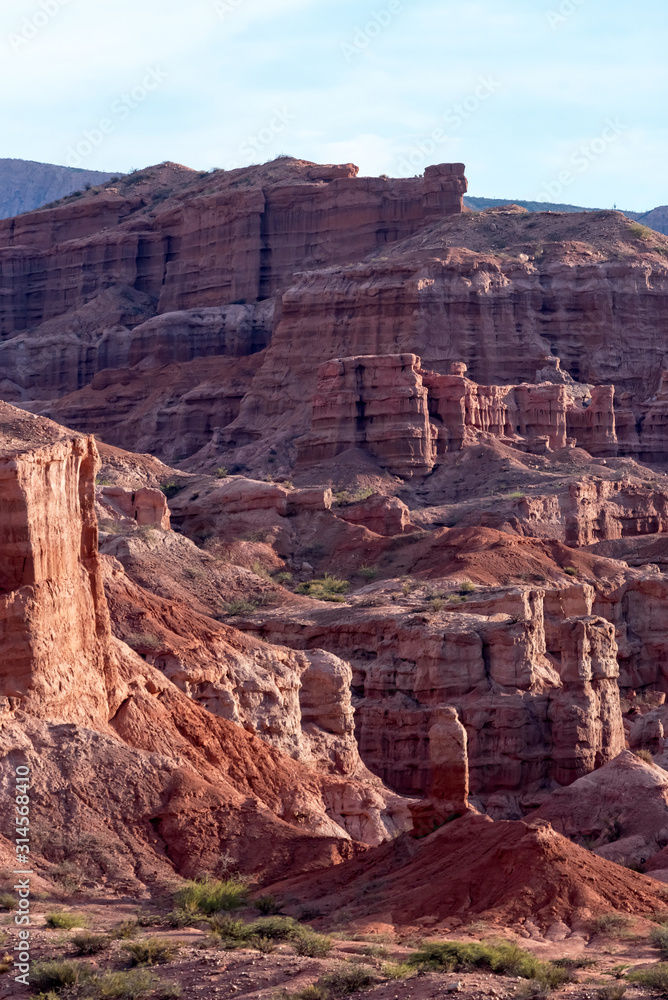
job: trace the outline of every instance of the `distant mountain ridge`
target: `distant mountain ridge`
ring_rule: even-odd
[[[34,210],[83,188],[87,185],[97,185],[105,183],[118,174],[74,168],[19,159],[0,158],[0,218],[10,218],[23,213]]]
[[[542,212],[551,211],[569,213],[577,213],[587,211],[598,211],[602,209],[588,208],[580,206],[513,199],[499,199],[465,196],[463,205],[475,211],[481,211],[488,208],[497,207],[512,203],[525,208],[531,212]],[[664,235],[668,235],[668,206],[661,206],[644,213],[622,210],[624,215]]]

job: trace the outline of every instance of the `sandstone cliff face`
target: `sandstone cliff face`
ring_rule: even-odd
[[[5,710],[11,706],[59,720],[107,722],[107,696],[105,677],[108,667],[106,641],[110,636],[108,616],[101,588],[97,557],[97,526],[94,507],[94,476],[100,460],[93,439],[67,433],[44,419],[26,417],[6,404],[0,404],[0,496],[2,507],[0,522],[0,550],[3,556],[0,572],[0,644],[3,649],[1,691]]]
[[[0,331],[3,336],[37,325],[83,302],[110,285],[124,284],[157,297],[159,313],[265,299],[289,283],[295,270],[356,258],[385,243],[406,237],[430,221],[461,210],[465,184],[462,164],[428,168],[423,180],[387,181],[377,178],[357,178],[356,166],[326,167],[286,158],[261,168],[215,173],[204,178],[183,167],[169,163],[123,179],[100,193],[1,224],[2,276],[13,276],[13,290],[0,317]],[[65,301],[61,284],[62,267],[73,277]]]
[[[616,756],[625,746],[619,702],[617,648],[613,624],[590,614],[593,594],[571,595],[561,607],[550,593],[547,615],[542,592],[518,592],[467,603],[466,613],[449,613],[442,621],[402,614],[390,608],[349,611],[344,620],[325,611],[291,617],[285,612],[267,615],[262,625],[243,625],[270,640],[306,650],[318,643],[352,663],[357,733],[362,760],[391,787],[406,794],[418,794],[447,804],[451,812],[462,811],[468,795],[494,815],[519,815],[535,797],[560,784],[569,783]]]
[[[167,648],[150,663],[112,636],[97,543],[94,479],[100,461],[92,441],[2,404],[1,486],[3,575],[0,584],[0,638],[3,649],[0,734],[4,765],[48,751],[35,790],[36,834],[43,860],[56,861],[76,853],[74,841],[80,832],[76,798],[61,809],[53,797],[70,777],[66,756],[48,750],[59,738],[76,742],[80,766],[100,773],[87,789],[85,812],[100,837],[116,845],[123,859],[120,883],[138,885],[129,875],[129,857],[141,857],[139,881],[147,880],[158,829],[166,868],[192,874],[215,865],[225,844],[248,869],[266,873],[282,871],[285,864],[328,863],[354,851],[353,838],[376,843],[409,824],[406,804],[362,768],[353,743],[347,667],[327,652],[298,655],[244,639],[235,649],[218,633],[235,633],[208,620],[209,635],[199,636],[200,652],[208,653],[209,663],[188,663],[187,650],[180,663]],[[141,490],[129,495],[111,487],[105,501],[120,523],[129,522],[135,530],[170,534],[162,494]],[[125,580],[121,565],[111,563],[112,605],[120,599],[135,617],[151,612],[151,595]],[[110,803],[111,771],[123,778],[120,814]],[[154,599],[166,621],[177,617],[176,608]],[[304,732],[298,694],[304,674]],[[257,852],[257,836],[266,838],[266,850]],[[284,675],[284,691],[273,680]],[[190,624],[207,629],[194,615]],[[4,780],[9,781],[11,768],[3,767]]]

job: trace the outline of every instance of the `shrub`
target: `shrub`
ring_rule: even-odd
[[[521,491],[517,490],[508,494],[507,497],[509,499],[525,499],[525,494]]]
[[[238,876],[235,876],[223,881],[207,878],[200,881],[190,881],[175,894],[176,905],[184,908],[193,907],[206,914],[211,914],[223,911],[230,911],[238,908],[246,903],[248,894],[248,880]]]
[[[357,574],[370,581],[376,578],[378,574],[378,569],[374,567],[365,564],[360,566]]]
[[[251,570],[255,575],[262,577],[266,579],[271,579],[270,574],[264,565],[258,560],[257,560],[252,563]]]
[[[627,985],[620,983],[615,983],[604,986],[596,991],[599,1000],[622,1000],[627,990]]]
[[[637,983],[665,996],[668,996],[668,963],[659,963],[648,969],[640,970],[628,974],[627,979],[632,983]]]
[[[46,926],[52,929],[69,929],[88,926],[88,919],[85,915],[72,912],[53,912],[46,915]]]
[[[116,939],[127,940],[137,935],[139,926],[137,920],[133,919],[123,921],[118,924],[112,929],[111,934],[112,938]]]
[[[651,765],[654,763],[652,755],[650,751],[641,749],[642,750],[635,751],[635,756],[641,760]]]
[[[91,975],[90,967],[84,964],[70,960],[41,961],[33,965],[30,975],[31,985],[42,991],[56,990],[57,991],[74,986],[82,982]]]
[[[297,955],[315,958],[316,957],[324,957],[329,954],[333,946],[333,942],[328,936],[320,935],[314,932],[304,932],[295,940],[294,945]]]
[[[135,651],[144,651],[148,652],[157,650],[161,648],[162,644],[160,640],[157,636],[147,633],[129,633],[124,637],[124,641]]]
[[[301,927],[295,919],[290,917],[275,916],[260,917],[248,926],[251,933],[271,938],[272,940],[283,941],[291,940],[305,933],[305,928]]]
[[[361,954],[371,957],[380,958],[385,958],[389,957],[389,952],[385,947],[376,945],[367,945],[361,949]]]
[[[173,498],[175,496],[185,487],[185,483],[180,484],[175,481],[171,481],[161,485],[160,489],[164,494],[168,500]]]
[[[183,908],[176,908],[169,912],[165,918],[167,923],[174,928],[181,928],[194,926],[202,920],[202,914],[198,912],[196,908],[189,907]]]
[[[430,603],[430,609],[436,612],[442,611],[446,604],[446,602],[441,598],[434,598]]]
[[[621,936],[624,931],[628,930],[632,922],[629,917],[618,913],[608,913],[599,916],[592,921],[590,925],[593,933],[607,934],[613,936]]]
[[[138,925],[142,927],[161,926],[168,922],[167,919],[158,914],[152,913],[144,913],[139,911],[136,918]]]
[[[459,594],[464,595],[474,593],[476,589],[475,585],[472,581],[468,580],[464,580],[461,584],[459,588]]]
[[[239,600],[233,601],[225,605],[226,614],[230,616],[236,616],[253,613],[258,608],[258,603],[252,600],[240,599]]]
[[[155,975],[146,968],[125,971],[109,972],[91,979],[85,985],[83,996],[92,1000],[142,1000],[153,992],[157,981]]]
[[[327,573],[323,578],[300,584],[297,588],[297,593],[312,597],[312,598],[325,601],[342,603],[344,599],[341,595],[347,592],[350,586],[349,582],[336,578]]]
[[[278,914],[281,908],[276,899],[273,895],[267,894],[255,900],[253,904],[263,915],[271,915]]]
[[[293,576],[290,572],[284,571],[277,574],[274,581],[281,585],[285,585],[292,582]]]
[[[650,239],[656,239],[656,232],[653,230],[639,223],[635,223],[629,224],[629,231],[636,238],[645,240]]]
[[[124,945],[123,949],[127,952],[132,965],[148,965],[163,964],[172,960],[180,950],[180,943],[154,937]]]
[[[12,893],[6,892],[0,892],[0,909],[10,911],[16,908],[17,902],[15,897]]]
[[[216,478],[221,479],[226,479],[229,475],[229,470],[225,467],[219,467],[216,471]]]
[[[105,950],[110,946],[111,938],[104,935],[98,935],[87,932],[73,936],[72,941],[76,949],[76,955],[95,955]]]
[[[369,987],[377,982],[376,976],[367,967],[356,965],[344,965],[326,974],[318,980],[317,985],[324,987],[325,993],[335,996],[344,996]]]
[[[650,937],[652,945],[660,950],[664,958],[668,958],[668,926],[660,926],[652,929]]]
[[[481,943],[444,942],[423,945],[420,951],[408,957],[407,961],[410,966],[424,966],[434,968],[443,968],[450,972],[471,968],[487,968],[496,973],[504,973],[526,979],[538,980],[550,988],[554,988],[568,981],[570,977],[568,970],[560,968],[550,963],[543,962],[530,953],[513,944],[503,943],[493,945]]]
[[[407,963],[404,962],[400,963],[385,963],[381,969],[383,976],[390,980],[399,980],[408,978],[416,973],[415,968]]]
[[[569,576],[574,577],[578,576],[578,570],[574,567],[571,566],[564,568],[564,573]]]

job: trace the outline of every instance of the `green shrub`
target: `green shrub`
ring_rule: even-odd
[[[578,576],[578,570],[574,567],[571,566],[564,568],[564,573],[569,576],[574,577]]]
[[[92,978],[85,985],[82,996],[89,1000],[142,1000],[152,994],[159,981],[154,974],[146,968],[123,971],[109,972]],[[157,995],[164,996],[161,990]]]
[[[632,983],[636,983],[663,995],[668,997],[668,963],[659,963],[651,968],[637,971],[628,974],[627,979]]]
[[[367,945],[362,948],[360,954],[376,958],[385,958],[389,957],[389,951],[385,947],[376,945]]]
[[[259,607],[258,603],[252,600],[242,599],[227,603],[225,607],[226,614],[232,617],[247,614],[251,614]]]
[[[281,585],[285,585],[292,582],[293,578],[292,573],[284,571],[277,574],[275,578],[275,582]]]
[[[461,584],[459,588],[459,593],[462,595],[474,593],[476,589],[475,585],[472,581],[468,580],[464,580]]]
[[[664,958],[668,958],[668,926],[661,926],[652,929],[650,937],[652,945],[660,950]]]
[[[111,938],[104,935],[98,935],[87,932],[72,937],[72,942],[75,946],[77,955],[95,955],[105,950],[110,946]]]
[[[416,968],[405,962],[400,963],[385,963],[382,967],[381,971],[384,977],[390,980],[400,980],[408,978],[415,974]]]
[[[126,940],[134,937],[138,933],[139,925],[137,919],[131,919],[120,922],[110,932],[112,938],[117,939]]]
[[[208,915],[223,911],[230,911],[238,908],[246,903],[248,894],[248,880],[236,876],[223,881],[208,878],[200,881],[190,881],[175,894],[175,902],[178,907],[185,908],[192,907]]]
[[[167,919],[159,914],[151,913],[147,913],[139,911],[137,915],[137,924],[141,927],[161,926],[169,922]]]
[[[0,909],[8,911],[11,911],[15,909],[17,905],[17,901],[14,895],[9,892],[0,892]]]
[[[378,569],[375,567],[364,564],[358,568],[358,575],[362,576],[365,579],[370,581],[376,578],[378,574]]]
[[[124,945],[123,949],[128,955],[132,965],[149,965],[162,964],[172,961],[180,949],[180,943],[154,937]]]
[[[651,752],[647,750],[642,749],[635,751],[635,756],[639,759],[653,766],[654,761]]]
[[[216,478],[221,479],[226,479],[229,475],[229,470],[225,467],[219,467],[216,471]]]
[[[72,912],[53,912],[46,915],[46,926],[52,929],[69,929],[81,927],[86,927],[88,923],[88,919],[85,915]]]
[[[323,578],[300,584],[297,588],[297,593],[312,597],[320,600],[341,603],[345,600],[341,595],[345,593],[350,589],[350,582],[333,577],[332,575],[326,574]]]
[[[526,979],[537,980],[551,988],[561,985],[571,977],[568,970],[540,960],[535,956],[514,944],[506,943],[493,944],[453,942],[424,944],[420,950],[407,958],[407,963],[412,966],[432,968],[443,968],[449,972],[474,968],[486,968],[496,973],[503,973]]]
[[[183,907],[174,909],[168,913],[165,919],[166,923],[175,928],[194,927],[202,920],[202,915],[195,907]]]
[[[599,1000],[622,1000],[627,990],[627,985],[620,983],[616,983],[607,985],[597,990],[596,993]]]
[[[164,494],[168,500],[171,499],[175,496],[185,487],[185,483],[180,484],[173,480],[161,485],[160,489]]]
[[[298,955],[310,957],[324,957],[329,954],[333,946],[333,942],[328,936],[320,935],[314,932],[303,932],[294,942],[294,947]]]
[[[264,915],[271,915],[278,914],[281,908],[276,899],[273,895],[267,894],[253,901],[253,905]]]
[[[273,940],[282,941],[292,940],[308,932],[293,918],[274,915],[259,918],[248,926],[251,934],[255,934],[265,936]]]
[[[55,960],[35,963],[32,967],[30,978],[31,985],[41,991],[53,990],[58,991],[80,984],[92,974],[88,965],[70,960]]]
[[[367,968],[359,965],[343,965],[338,968],[326,974],[319,979],[317,985],[324,989],[326,994],[335,997],[351,994],[375,984],[377,980],[376,975]]]
[[[617,913],[607,913],[599,916],[593,919],[590,925],[593,933],[606,934],[612,936],[621,936],[632,925],[632,920],[627,916]]]

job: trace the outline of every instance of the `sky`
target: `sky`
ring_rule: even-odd
[[[0,114],[0,155],[109,171],[127,171],[171,159],[197,169],[229,168],[267,161],[281,153],[325,163],[355,162],[365,175],[414,176],[431,163],[465,162],[470,195],[573,203],[582,206],[644,211],[667,203],[668,122],[665,111],[668,88],[668,4],[662,0],[392,0],[13,0],[0,9],[0,78],[5,96]]]

